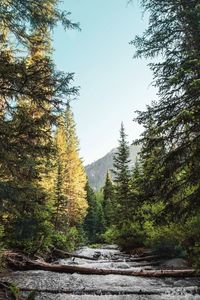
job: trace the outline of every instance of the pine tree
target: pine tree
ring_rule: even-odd
[[[67,28],[77,27],[67,17],[58,10],[57,1],[46,0],[41,2],[29,1],[17,1],[2,1],[0,8],[0,13],[2,17],[0,45],[0,79],[1,83],[0,100],[0,141],[1,145],[0,154],[1,175],[0,190],[0,196],[2,200],[1,215],[8,241],[26,251],[36,251],[48,238],[51,225],[49,221],[49,213],[46,206],[47,200],[47,194],[40,182],[47,158],[52,151],[51,126],[57,117],[55,113],[62,103],[61,99],[63,95],[68,95],[76,93],[77,89],[69,86],[73,74],[66,74],[57,71],[48,49],[49,42],[47,38],[56,23],[63,22]]]
[[[86,215],[87,205],[85,187],[86,181],[86,177],[83,165],[81,160],[79,156],[79,145],[76,133],[74,118],[69,104],[68,103],[66,111],[63,117],[61,117],[57,131],[55,140],[57,151],[57,168],[59,168],[59,172],[57,172],[57,176],[56,180],[57,184],[60,180],[59,187],[59,195],[62,194],[61,198],[56,198],[55,204],[56,208],[56,219],[65,224],[66,227],[70,227],[75,226],[81,223]]]
[[[136,209],[140,207],[144,201],[144,197],[142,200],[143,192],[142,194],[142,189],[141,187],[143,182],[143,178],[142,169],[139,161],[137,157],[136,160],[135,164],[131,173],[130,186],[130,192],[133,203],[134,208]]]
[[[88,180],[86,184],[86,188],[88,207],[87,214],[84,221],[83,226],[88,242],[93,243],[101,241],[100,236],[103,232],[104,228],[104,221],[103,216],[102,205],[97,196],[89,185]]]
[[[70,226],[76,225],[77,223],[81,223],[85,216],[87,207],[86,194],[85,192],[86,176],[82,161],[79,156],[79,144],[78,139],[76,135],[76,131],[74,119],[73,114],[70,108],[69,104],[68,104],[65,116],[65,130],[67,147],[66,152],[65,176],[64,187],[64,191],[67,196],[68,200],[68,214],[69,222]]]
[[[67,227],[66,216],[67,198],[64,194],[63,189],[63,169],[62,171],[63,166],[62,165],[59,157],[57,157],[56,173],[55,178],[54,194],[55,194],[53,203],[54,209],[53,216],[54,214],[53,221],[56,231],[64,231],[63,229]]]
[[[84,230],[86,234],[87,240],[90,242],[95,242],[97,237],[96,235],[97,233],[97,211],[95,194],[91,187],[89,185],[88,180],[86,184],[86,188],[88,207],[87,214],[84,221],[83,226]]]
[[[106,177],[105,186],[104,184],[103,193],[103,207],[105,223],[105,226],[108,227],[114,222],[115,210],[115,204],[114,193],[114,189],[110,173],[108,170]]]
[[[166,202],[169,211],[176,210],[180,216],[186,216],[192,212],[196,215],[196,211],[199,207],[200,182],[198,176],[200,168],[198,157],[200,147],[199,130],[200,126],[199,119],[199,105],[200,75],[199,71],[200,61],[200,51],[199,47],[200,37],[199,12],[199,1],[179,0],[181,1],[141,1],[145,8],[150,14],[150,20],[149,27],[142,37],[136,37],[134,43],[137,48],[136,56],[141,56],[153,58],[160,54],[164,60],[159,63],[150,64],[154,74],[155,82],[159,89],[159,95],[160,99],[157,103],[153,103],[149,109],[153,118],[157,134],[162,138],[166,150],[161,159],[164,166],[163,181],[161,187],[167,187],[162,197]],[[138,122],[142,124],[147,124],[149,112],[139,113]],[[157,147],[157,138],[152,140],[148,147]]]
[[[65,171],[66,157],[66,150],[67,148],[64,121],[62,117],[59,122],[59,124],[56,131],[55,140],[55,144],[56,150],[55,157],[56,161],[55,163],[54,170],[51,174],[53,178],[53,192],[54,194],[52,203],[53,207],[53,222],[56,229],[56,230],[65,231],[68,227],[67,206],[68,200],[66,195],[64,192]]]
[[[166,146],[161,134],[157,131],[157,127],[152,118],[151,112],[149,108],[148,113],[148,119],[145,125],[145,130],[142,135],[142,138],[135,143],[140,143],[142,147],[139,155],[139,159],[136,163],[135,167],[133,171],[133,180],[132,184],[136,187],[140,196],[139,197],[141,203],[147,202],[151,203],[159,201],[165,197],[166,190],[162,184],[164,178],[163,177],[165,172],[164,159],[166,155]]]
[[[122,223],[130,218],[130,210],[131,206],[130,199],[130,176],[129,161],[130,163],[129,156],[129,148],[128,143],[126,140],[126,136],[124,128],[123,123],[121,124],[119,145],[113,159],[114,171],[113,169],[115,188],[115,195],[117,203],[117,214],[116,218],[119,228],[121,223]],[[126,216],[126,217],[124,220],[124,216]]]
[[[136,57],[157,58],[158,56],[161,61],[150,65],[154,75],[155,84],[158,88],[159,101],[153,103],[146,112],[139,112],[137,121],[147,127],[150,113],[154,126],[154,136],[151,135],[151,129],[148,129],[144,132],[142,140],[143,144],[143,165],[145,176],[149,175],[151,196],[150,199],[157,203],[162,200],[164,204],[164,213],[161,218],[157,221],[159,225],[164,223],[167,227],[172,223],[174,228],[180,224],[196,224],[191,227],[186,238],[187,242],[181,241],[182,245],[193,246],[197,243],[195,229],[198,223],[200,212],[199,208],[200,190],[200,165],[199,161],[200,145],[200,139],[199,135],[200,125],[200,120],[199,116],[200,110],[199,100],[200,82],[200,20],[199,16],[200,12],[200,0],[158,1],[145,0],[141,2],[145,9],[149,14],[149,26],[142,37],[137,37],[133,42],[137,48]],[[184,236],[183,229],[181,235]]]

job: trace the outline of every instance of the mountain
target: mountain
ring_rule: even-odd
[[[116,149],[113,149],[107,154],[103,157],[96,161],[91,164],[87,165],[85,168],[88,178],[90,186],[95,190],[99,190],[100,188],[104,186],[107,171],[111,169],[113,169],[113,158],[116,151]],[[130,169],[134,166],[137,155],[139,152],[141,147],[138,145],[131,145],[130,148]]]

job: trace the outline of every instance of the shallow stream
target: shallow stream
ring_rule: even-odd
[[[132,299],[139,300],[168,300],[166,299],[175,300],[200,300],[200,278],[167,278],[163,279],[117,275],[84,275],[75,273],[71,274],[56,273],[47,271],[19,271],[13,273],[3,280],[13,282],[22,288],[26,288],[48,290],[48,293],[38,293],[36,300],[66,300],[70,299],[77,300],[112,300],[117,299],[128,300]],[[138,268],[138,263],[133,262],[129,262],[129,257],[121,252],[114,246],[108,246],[98,249],[93,249],[88,247],[84,247],[75,253],[90,257],[98,257],[97,261],[75,258],[63,259],[56,262],[60,264],[73,264],[87,267],[100,268],[139,270],[144,269],[145,261],[140,262],[143,266]],[[148,261],[146,269],[152,269]],[[49,293],[49,290],[54,291]]]

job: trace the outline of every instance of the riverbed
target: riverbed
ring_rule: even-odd
[[[17,271],[4,278],[4,281],[13,282],[21,288],[35,289],[40,291],[37,295],[36,300],[66,300],[70,299],[77,300],[112,300],[117,299],[128,300],[132,299],[139,300],[189,300],[200,300],[200,278],[151,278],[130,276],[118,275],[87,275],[75,273],[71,274],[61,273],[57,273],[46,271]],[[147,270],[156,268],[145,260],[139,263],[143,266],[141,268],[137,262],[131,262],[128,255],[119,251],[116,246],[107,245],[98,249],[93,249],[88,247],[84,247],[77,251],[76,254],[91,257],[97,257],[96,261],[78,258],[61,259],[55,262],[58,264],[76,265],[93,268],[113,269],[124,270]]]

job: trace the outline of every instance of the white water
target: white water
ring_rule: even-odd
[[[61,294],[39,294],[36,298],[36,300],[66,300],[70,299],[77,300],[103,300],[101,299],[110,300],[120,300],[118,299],[127,300],[133,299],[140,300],[192,300],[200,300],[200,295],[197,294],[197,289],[200,288],[200,278],[191,278],[183,279],[167,278],[163,279],[116,275],[84,275],[75,273],[73,274],[65,274],[42,271],[25,271],[21,272],[13,272],[9,278],[5,278],[5,281],[15,282],[20,287],[26,287],[34,289],[48,289],[61,291],[64,289],[72,292],[68,295],[60,293]],[[78,251],[77,252],[78,254],[91,257],[96,254],[100,254],[98,261],[93,261],[76,258],[74,261],[71,259],[60,260],[59,263],[66,264],[75,264],[82,265],[94,268],[131,269],[137,270],[142,268],[135,268],[133,262],[125,262],[127,256],[120,253],[120,251],[112,247],[93,249],[85,247]],[[88,295],[85,290],[95,290],[98,295]],[[139,293],[135,295],[123,295],[123,293],[128,291],[133,291]],[[155,292],[155,295],[145,295],[140,294],[140,291],[151,292]],[[124,259],[124,262],[109,262],[114,257],[117,259]],[[117,291],[115,292],[121,295],[109,295],[109,291]],[[100,295],[102,290],[104,291],[104,295]],[[162,295],[156,295],[157,291]]]

